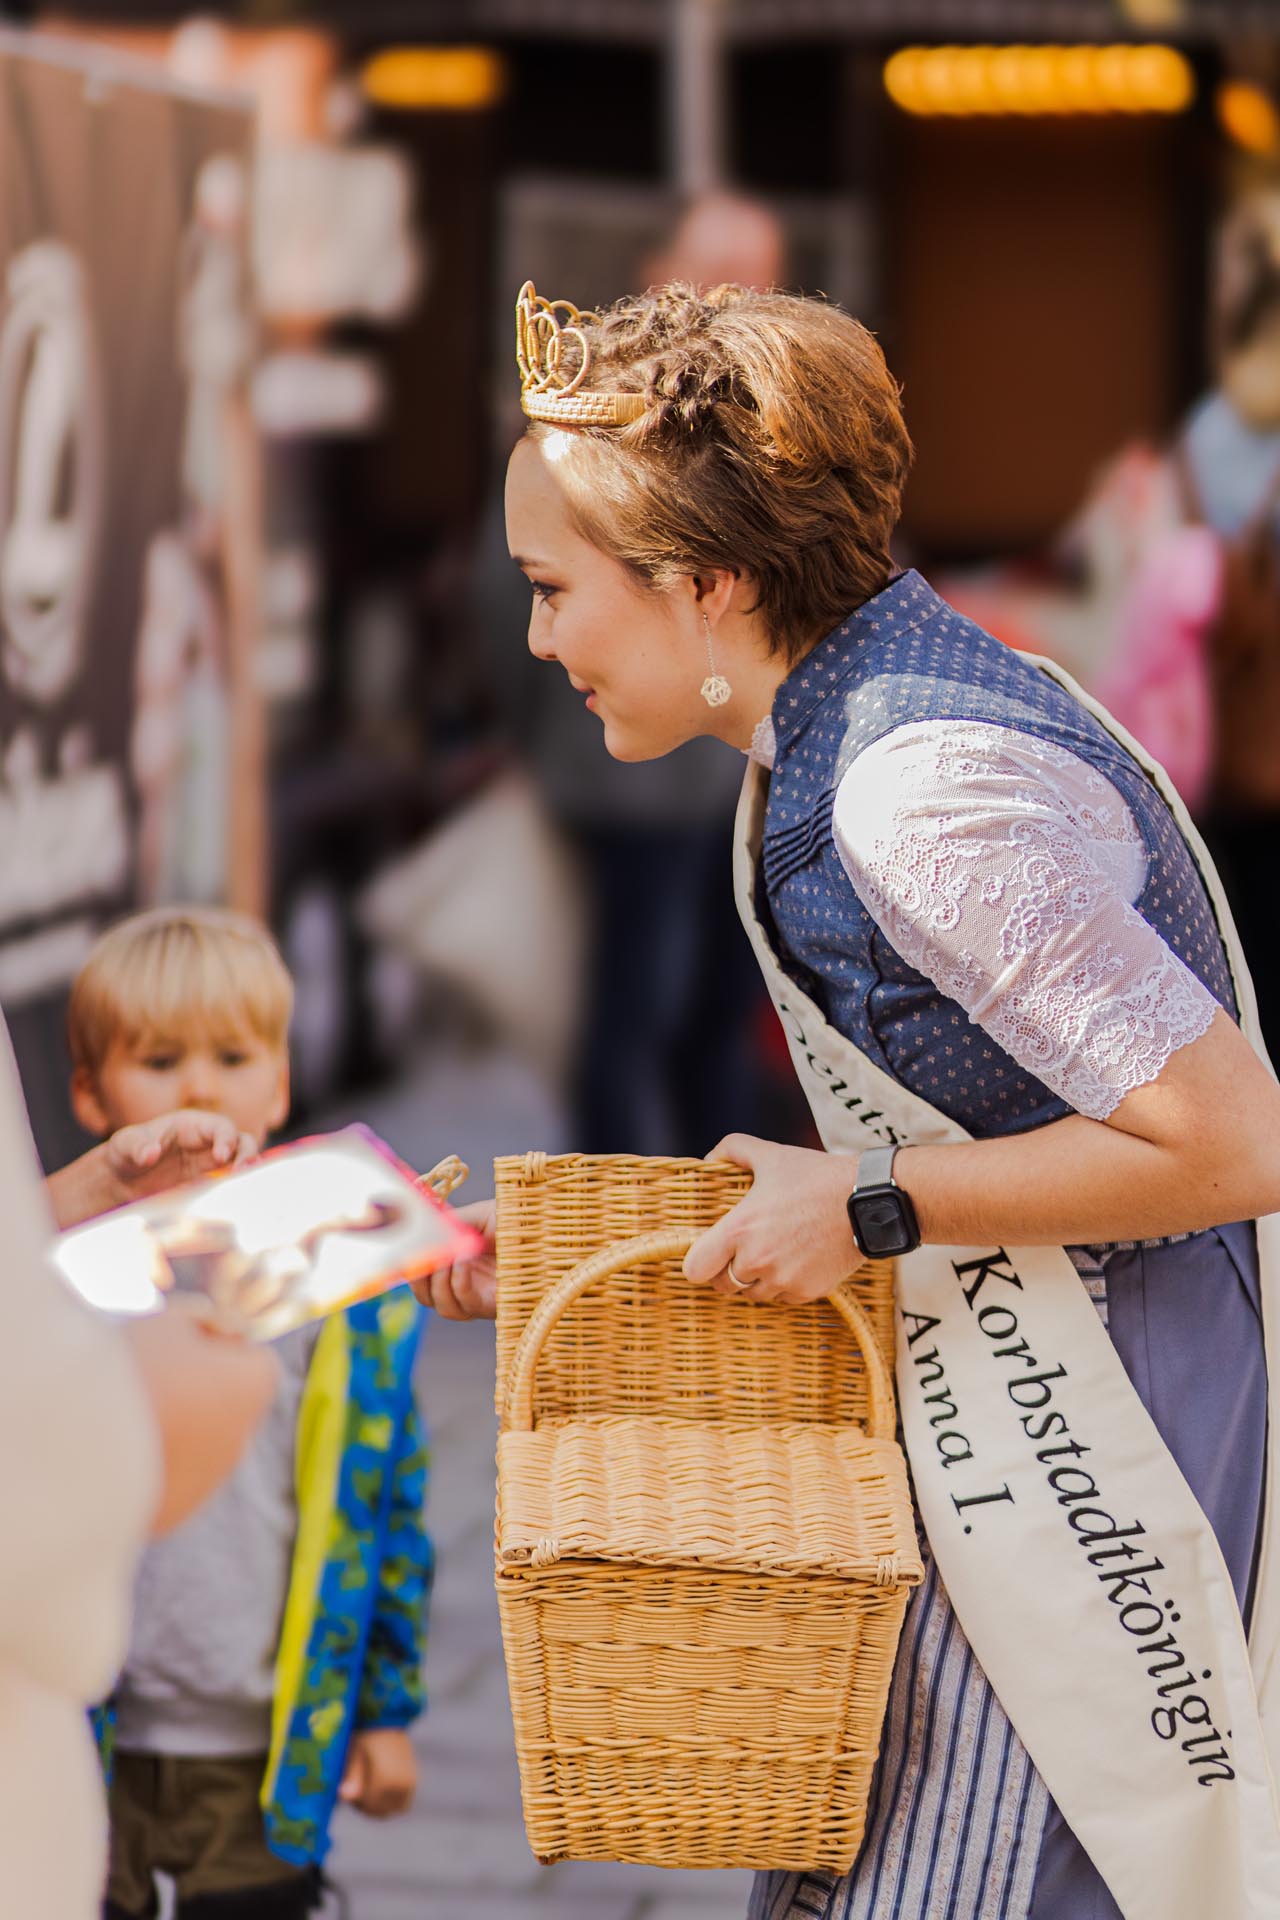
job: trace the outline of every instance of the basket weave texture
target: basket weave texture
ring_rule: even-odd
[[[598,1415],[642,1414],[696,1420],[776,1423],[795,1421],[866,1425],[866,1371],[851,1356],[833,1311],[824,1306],[804,1315],[744,1308],[684,1282],[679,1259],[667,1259],[619,1274],[580,1300],[549,1337],[538,1366],[537,1405],[540,1425]],[[500,1286],[497,1331],[497,1412],[503,1414],[513,1354],[530,1316],[554,1284],[611,1243],[662,1228],[701,1234],[749,1191],[752,1176],[730,1163],[640,1157],[530,1154],[496,1161]],[[891,1264],[867,1262],[851,1275],[848,1291],[867,1313],[884,1359],[892,1367],[894,1348]]]
[[[615,1157],[531,1155],[497,1162],[500,1413],[497,1584],[529,1843],[541,1859],[610,1859],[683,1867],[848,1868],[860,1844],[893,1660],[910,1586],[922,1578],[886,1356],[891,1330],[891,1268],[867,1264],[837,1300],[791,1311],[726,1299],[682,1280],[686,1247],[746,1191],[750,1176],[725,1165]]]

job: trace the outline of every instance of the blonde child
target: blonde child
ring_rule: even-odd
[[[148,1551],[137,1588],[132,1643],[116,1693],[102,1716],[103,1749],[110,1752],[111,1863],[104,1920],[142,1920],[157,1913],[156,1872],[174,1879],[178,1920],[300,1920],[316,1901],[332,1812],[339,1797],[376,1818],[400,1813],[413,1799],[416,1765],[406,1728],[422,1709],[420,1665],[431,1552],[421,1519],[426,1469],[411,1381],[422,1313],[404,1288],[277,1342],[282,1375],[273,1409],[232,1480],[183,1528]],[[287,1035],[293,986],[266,932],[240,915],[203,909],[160,909],[120,923],[99,941],[73,986],[69,1012],[73,1107],[81,1124],[101,1136],[179,1108],[218,1112],[260,1142],[285,1119],[289,1102]]]

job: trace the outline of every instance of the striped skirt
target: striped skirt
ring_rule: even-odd
[[[852,1872],[757,1875],[748,1920],[1122,1920],[1119,1909],[1055,1806],[974,1657],[926,1549],[926,1577],[909,1604],[891,1690],[863,1848]],[[1267,1387],[1253,1225],[1245,1223],[1172,1241],[1071,1251],[1133,1384],[1215,1529],[1247,1620],[1261,1512],[1267,1427]]]

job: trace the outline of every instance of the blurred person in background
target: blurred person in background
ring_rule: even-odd
[[[0,1028],[0,1189],[6,1229],[5,1329],[0,1351],[0,1536],[4,1542],[0,1609],[0,1905],[23,1920],[97,1920],[106,1861],[103,1795],[86,1709],[110,1684],[124,1651],[134,1562],[147,1533],[166,1532],[195,1510],[232,1468],[275,1391],[276,1365],[268,1352],[207,1333],[185,1312],[159,1314],[116,1327],[85,1307],[53,1273],[45,1258],[52,1231],[224,1165],[255,1146],[220,1116],[182,1111],[122,1131],[48,1180],[43,1193],[13,1063]]]
[[[732,1125],[763,1125],[764,1076],[759,1054],[763,1002],[757,974],[734,908],[728,870],[732,823],[741,783],[741,762],[717,740],[694,740],[664,760],[623,768],[606,751],[598,723],[563,676],[544,674],[528,650],[529,591],[510,565],[499,489],[486,515],[477,567],[474,606],[491,661],[495,696],[509,738],[532,772],[541,796],[577,854],[588,906],[587,979],[573,1075],[572,1144],[580,1151],[699,1155]],[[785,243],[776,215],[752,199],[717,191],[695,199],[682,214],[665,248],[641,264],[639,278],[645,286],[679,278],[703,288],[731,281],[763,289],[780,283],[785,271]]]
[[[1202,824],[1231,903],[1255,980],[1263,1029],[1272,1057],[1280,1057],[1280,187],[1248,192],[1225,224],[1220,244],[1216,298],[1218,385],[1192,410],[1175,455],[1187,516],[1215,531],[1222,546],[1220,600],[1206,654],[1212,716],[1211,779]]]

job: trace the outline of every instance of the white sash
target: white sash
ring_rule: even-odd
[[[1269,1445],[1264,1536],[1252,1627],[1252,1667],[1230,1578],[1212,1529],[1131,1384],[1070,1260],[1060,1248],[923,1247],[898,1264],[897,1373],[904,1430],[924,1526],[959,1622],[1031,1758],[1128,1920],[1268,1920],[1280,1913],[1280,1821],[1271,1769],[1280,1770],[1280,1701],[1276,1657],[1280,1610],[1280,1529],[1273,1527],[1276,1447]],[[852,1153],[873,1143],[946,1143],[970,1136],[867,1059],[784,974],[754,907],[766,792],[762,768],[750,766],[739,810],[735,852],[737,901],[827,1150]],[[1132,753],[1166,799],[1200,866],[1226,942],[1246,1035],[1263,1054],[1253,992],[1229,911],[1206,851],[1168,777],[1117,724],[1052,663],[1038,661]],[[1280,1419],[1280,1215],[1258,1223],[1272,1439]]]

